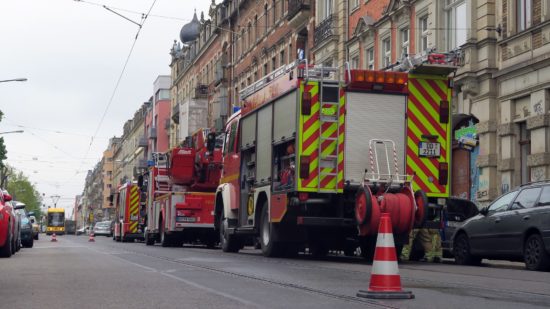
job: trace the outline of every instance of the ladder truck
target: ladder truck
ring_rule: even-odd
[[[294,255],[302,250],[321,257],[331,250],[343,251],[347,255],[353,255],[359,245],[366,258],[373,255],[381,212],[388,212],[391,217],[398,252],[407,241],[411,228],[425,224],[428,203],[444,204],[449,194],[450,130],[450,81],[443,73],[434,74],[330,68],[297,62],[278,69],[241,91],[241,110],[231,116],[226,123],[221,181],[216,191],[215,211],[221,246],[224,251],[237,253],[250,238],[258,239],[264,256]]]
[[[152,245],[156,242],[160,242],[163,247],[172,246],[180,246],[184,243],[199,243],[213,248],[217,243],[219,238],[214,226],[214,193],[219,183],[221,168],[221,149],[216,143],[216,134],[206,129],[200,129],[187,139],[183,146],[174,148],[165,153],[154,153],[154,163],[139,183],[147,193],[146,227],[144,234],[146,245]]]

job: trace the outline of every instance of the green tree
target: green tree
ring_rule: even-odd
[[[7,171],[6,166],[5,166],[3,161],[8,158],[7,157],[7,151],[5,146],[3,137],[0,137],[0,187],[4,188],[7,176]],[[4,112],[0,111],[0,123],[3,117],[3,113]]]
[[[42,198],[40,194],[35,187],[23,173],[19,171],[14,170],[13,168],[8,166],[11,175],[8,182],[7,187],[8,192],[12,195],[13,199],[21,202],[26,204],[26,211],[34,211],[36,218],[41,218],[41,213],[40,206],[42,203]]]

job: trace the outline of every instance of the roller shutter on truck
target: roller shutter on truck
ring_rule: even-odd
[[[348,91],[346,94],[345,139],[345,180],[353,184],[359,184],[362,180],[366,168],[370,174],[371,170],[369,155],[369,141],[372,139],[389,139],[395,142],[397,154],[399,173],[404,175],[406,138],[406,107],[407,97],[403,95],[356,92],[352,92]],[[386,166],[385,153],[382,158],[378,157],[381,165]],[[389,153],[390,161],[393,157],[393,154]],[[392,169],[394,164],[390,162]]]

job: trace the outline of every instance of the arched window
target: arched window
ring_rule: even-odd
[[[247,28],[248,36],[248,44],[250,47],[253,46],[254,39],[253,36],[252,27],[250,21],[248,24],[248,30]]]
[[[267,33],[269,24],[268,7],[267,2],[264,6],[264,12],[265,22],[265,26],[264,33]]]

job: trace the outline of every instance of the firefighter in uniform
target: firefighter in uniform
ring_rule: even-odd
[[[428,228],[426,225],[420,228],[412,230],[409,236],[409,242],[403,249],[401,257],[402,260],[417,260],[437,263],[441,262],[442,252],[440,230],[435,228]],[[435,215],[439,211],[431,211],[429,217],[428,221],[435,222],[439,222],[439,216]],[[417,248],[415,245],[415,240],[419,245],[423,248]],[[424,255],[417,253],[423,249]]]

